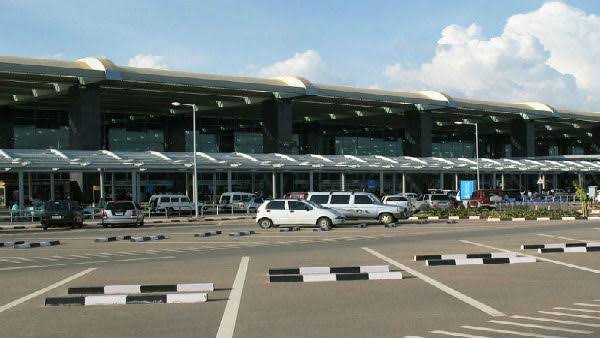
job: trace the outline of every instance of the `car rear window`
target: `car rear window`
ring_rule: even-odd
[[[45,210],[54,211],[65,211],[70,209],[69,204],[68,202],[64,201],[54,201],[50,202],[46,202],[44,208]]]
[[[266,209],[273,210],[284,210],[285,208],[285,202],[283,201],[271,201],[266,205]]]
[[[449,196],[445,195],[431,195],[431,200],[434,201],[447,201],[449,200]]]
[[[387,200],[389,202],[403,201],[407,201],[407,198],[403,197],[388,197]]]
[[[331,201],[330,204],[349,204],[350,196],[351,195],[332,195]]]
[[[369,196],[365,195],[355,195],[354,203],[357,204],[373,204],[373,202]]]
[[[132,202],[111,202],[107,203],[106,209],[112,211],[122,211],[133,210],[134,206]]]
[[[320,204],[327,204],[329,199],[329,195],[312,195],[309,200],[315,203]]]

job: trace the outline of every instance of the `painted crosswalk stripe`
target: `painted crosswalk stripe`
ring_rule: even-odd
[[[546,322],[550,322],[568,325],[576,325],[588,327],[600,328],[600,324],[596,324],[580,322],[576,321],[565,320],[561,320],[549,318],[539,317],[534,317],[526,316],[514,315],[510,317],[516,319],[525,319],[535,321]]]
[[[600,317],[596,316],[583,315],[579,314],[575,314],[559,312],[545,311],[537,311],[540,313],[553,315],[560,316],[574,317],[578,318],[591,319],[600,319]]]
[[[478,331],[486,331],[504,334],[508,334],[528,337],[547,338],[563,338],[565,337],[555,336],[551,336],[539,334],[528,332],[523,332],[508,330],[495,329],[491,328],[483,327],[470,326],[466,325],[461,327],[465,328]]]
[[[593,331],[583,330],[579,330],[571,329],[560,327],[530,324],[519,323],[517,322],[506,321],[490,320],[489,322],[497,324],[508,325],[518,326],[522,327],[542,329],[552,331],[559,331],[572,333],[591,334],[593,333]]]
[[[445,335],[458,337],[473,338],[492,338],[487,336],[474,335],[462,333],[452,332],[440,330],[431,331],[431,333],[437,334],[441,334]]]
[[[579,312],[590,313],[600,313],[600,310],[582,309],[573,308],[561,307],[555,307],[552,309],[559,310],[563,310]]]

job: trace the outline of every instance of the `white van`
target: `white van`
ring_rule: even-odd
[[[166,209],[169,213],[183,211],[188,212],[192,212],[194,208],[193,202],[185,195],[166,194],[162,195],[152,195],[149,200],[150,212],[164,212]]]
[[[218,203],[220,208],[228,209],[232,208],[240,210],[248,210],[252,212],[256,211],[260,205],[264,202],[262,199],[256,197],[256,195],[252,193],[242,192],[226,192],[221,195]]]

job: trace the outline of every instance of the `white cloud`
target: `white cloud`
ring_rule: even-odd
[[[488,39],[482,38],[482,28],[475,23],[467,27],[452,25],[443,30],[434,55],[431,60],[416,67],[406,67],[398,63],[386,66],[384,72],[388,86],[400,90],[439,90],[461,97],[510,101],[539,101],[560,107],[600,110],[600,17],[588,14],[578,9],[559,2],[549,2],[532,12],[514,15],[508,19],[502,34]]]
[[[304,77],[310,80],[317,81],[321,81],[330,77],[329,73],[318,52],[310,49],[303,52],[295,53],[293,57],[270,65],[262,68],[257,67],[253,65],[246,67],[249,71],[258,73],[258,75],[265,77],[290,76],[295,76]],[[254,71],[258,68],[258,71]]]
[[[166,69],[169,67],[164,63],[164,57],[155,55],[147,54],[140,53],[129,59],[128,66],[142,68]]]

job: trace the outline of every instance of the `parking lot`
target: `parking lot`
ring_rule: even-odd
[[[522,244],[569,243],[583,241],[600,243],[600,227],[595,221],[501,222],[464,221],[407,221],[393,229],[373,223],[365,228],[354,228],[352,223],[329,231],[314,231],[310,228],[287,232],[276,229],[260,229],[247,220],[199,224],[163,224],[141,228],[104,229],[93,227],[76,230],[27,231],[2,233],[2,242],[22,240],[32,242],[60,239],[60,245],[23,249],[1,248],[0,255],[0,304],[1,336],[121,336],[136,337],[159,336],[340,336],[505,337],[509,336],[562,337],[597,336],[600,331],[600,263],[597,252],[569,253],[539,253],[535,250],[520,250]],[[94,306],[87,296],[86,305],[45,305],[48,298],[81,296],[69,293],[69,288],[120,285],[171,285],[213,283],[215,290],[207,292],[207,302],[179,303],[125,304]],[[388,265],[390,272],[401,272],[402,279],[370,279],[376,275],[366,274],[358,280],[303,282],[269,282],[269,269],[313,267],[364,267]],[[415,255],[495,253],[503,251],[539,257],[533,263],[427,266],[424,261],[414,261]],[[143,242],[124,240],[94,242],[99,238],[130,235],[135,236],[162,235],[168,238]],[[229,233],[255,229],[255,234],[233,237]],[[193,235],[220,229],[223,234],[203,237]],[[166,292],[149,292],[155,296]]]

